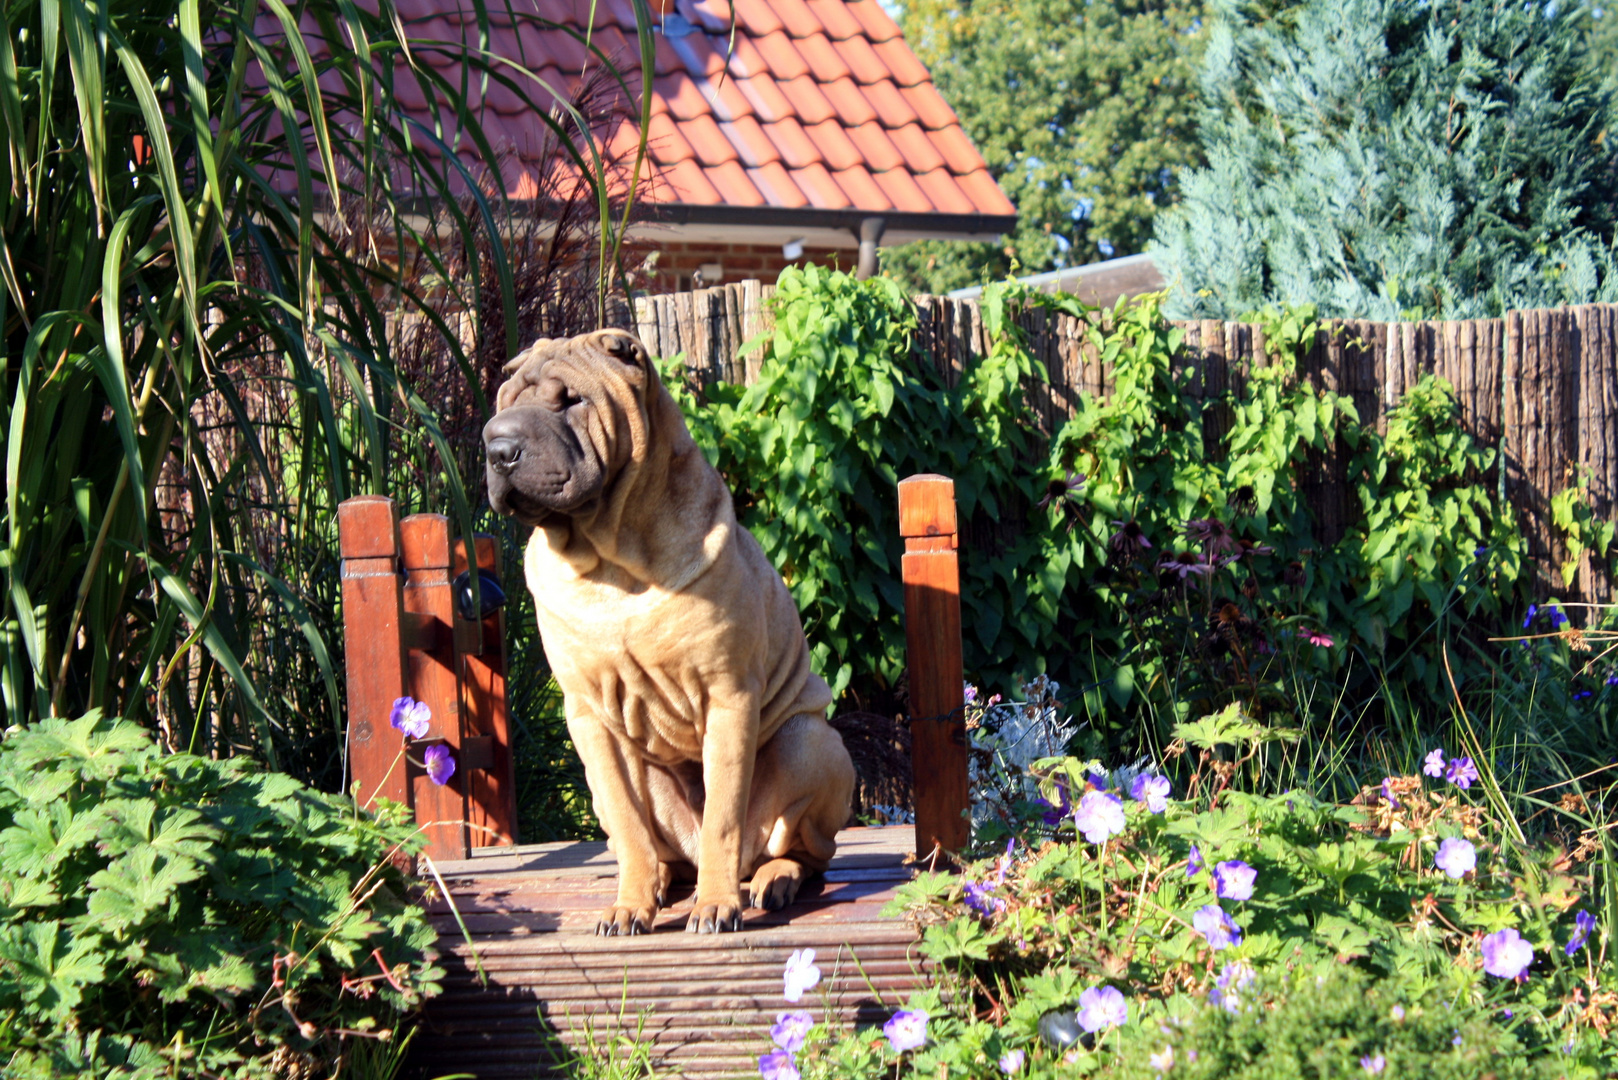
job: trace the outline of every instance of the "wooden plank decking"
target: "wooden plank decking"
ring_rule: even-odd
[[[441,899],[430,907],[446,969],[445,993],[430,1003],[413,1047],[409,1072],[422,1078],[467,1072],[482,1080],[555,1076],[588,1033],[601,1045],[620,1029],[651,1043],[654,1065],[695,1078],[757,1074],[756,1058],[769,1049],[767,1030],[778,1012],[794,1007],[856,1023],[880,1022],[929,976],[909,923],[879,914],[896,887],[913,875],[905,860],[915,841],[912,827],[847,829],[839,837],[839,850],[824,879],[810,882],[792,908],[774,913],[748,910],[741,934],[697,935],[682,931],[691,903],[687,886],[660,915],[651,934],[629,938],[594,937],[597,915],[615,896],[617,867],[602,843],[570,843],[494,849],[461,862],[438,864],[473,942],[467,943],[448,904]],[[783,999],[781,970],[792,950],[813,947],[823,982],[796,1007]],[[478,982],[475,963],[481,963],[488,985]]]

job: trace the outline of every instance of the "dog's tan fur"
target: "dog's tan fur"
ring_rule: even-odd
[[[737,524],[727,486],[699,451],[640,343],[621,331],[602,331],[570,340],[538,342],[512,361],[485,437],[576,444],[564,453],[490,467],[491,497],[497,507],[538,525],[526,549],[525,570],[547,656],[564,694],[569,731],[586,769],[594,805],[619,864],[618,899],[601,916],[598,933],[634,933],[649,930],[671,878],[695,867],[696,899],[688,930],[740,929],[743,879],[751,876],[751,902],[771,909],[791,902],[808,872],[825,869],[849,812],[854,773],[840,737],[824,722],[831,692],[813,670],[798,613],[783,583],[750,533]]]

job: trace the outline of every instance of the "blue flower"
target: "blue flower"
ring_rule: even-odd
[[[1192,924],[1194,930],[1205,937],[1214,951],[1241,944],[1241,930],[1217,904],[1208,904],[1198,909],[1193,915]]]
[[[930,1015],[924,1010],[898,1010],[882,1029],[892,1049],[897,1053],[918,1049],[927,1042],[926,1025]]]
[[[1125,830],[1125,818],[1122,803],[1115,795],[1101,791],[1088,791],[1082,796],[1074,813],[1075,824],[1088,842],[1100,844]]]
[[[1251,899],[1256,878],[1256,869],[1238,859],[1217,863],[1213,872],[1216,894],[1219,898],[1240,901]]]
[[[1574,700],[1579,700],[1588,698],[1593,696],[1593,692],[1588,690],[1584,690],[1575,693],[1573,696]]]
[[[1569,622],[1568,616],[1563,612],[1559,606],[1552,606],[1548,611],[1553,628],[1559,628]]]
[[[967,906],[982,916],[988,917],[1004,909],[1006,904],[1004,899],[991,895],[991,890],[975,882],[966,882],[963,891],[963,900]]]
[[[1587,911],[1582,909],[1575,915],[1575,930],[1565,949],[1567,957],[1571,957],[1584,946],[1597,924],[1597,919]]]
[[[795,1052],[802,1047],[814,1022],[810,1014],[802,1011],[778,1013],[776,1024],[770,1028],[771,1039],[776,1046],[789,1053]]]
[[[456,764],[449,748],[441,743],[428,747],[424,754],[424,766],[427,776],[435,785],[444,786],[456,770]]]
[[[1106,1028],[1122,1025],[1127,1022],[1127,1003],[1122,993],[1114,987],[1102,986],[1088,989],[1080,994],[1078,1020],[1085,1031],[1093,1034]]]
[[[778,1050],[758,1058],[759,1071],[763,1080],[800,1080],[800,1074],[790,1053],[784,1050]]]
[[[1530,604],[1523,622],[1523,630],[1529,629],[1531,624],[1538,612],[1538,607],[1534,604]]]
[[[1131,785],[1130,794],[1133,799],[1145,803],[1149,812],[1156,814],[1165,812],[1172,789],[1171,783],[1166,777],[1144,774],[1137,775]]]
[[[408,738],[419,739],[426,737],[430,726],[431,712],[429,705],[406,695],[395,700],[390,711],[390,725]]]
[[[1534,959],[1533,949],[1514,928],[1507,928],[1483,937],[1481,949],[1484,961],[1484,970],[1489,974],[1498,978],[1515,979],[1524,975]]]
[[[1473,782],[1479,780],[1479,773],[1471,758],[1462,756],[1451,760],[1445,771],[1446,778],[1456,786],[1464,790],[1469,788]]]
[[[1451,837],[1442,841],[1435,858],[1435,865],[1452,879],[1459,879],[1476,868],[1475,846],[1463,838]]]
[[[1186,872],[1186,877],[1193,877],[1200,873],[1204,867],[1204,862],[1200,850],[1197,845],[1193,843],[1190,848]]]

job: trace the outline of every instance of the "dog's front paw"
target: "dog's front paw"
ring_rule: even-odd
[[[687,932],[702,933],[720,933],[730,931],[740,931],[742,927],[742,911],[740,896],[728,900],[709,903],[698,897],[686,926]]]
[[[599,936],[626,936],[650,933],[656,913],[656,907],[645,907],[635,908],[619,905],[615,905],[606,909],[598,922],[595,933]]]
[[[749,886],[751,906],[768,911],[780,910],[794,901],[804,880],[808,875],[808,869],[801,863],[791,858],[777,858],[766,863],[756,871]]]

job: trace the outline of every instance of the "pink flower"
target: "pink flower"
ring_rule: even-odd
[[[1305,639],[1312,645],[1319,647],[1331,647],[1334,643],[1332,638],[1323,632],[1310,629],[1306,629],[1304,632]]]

